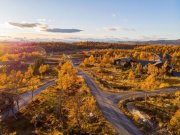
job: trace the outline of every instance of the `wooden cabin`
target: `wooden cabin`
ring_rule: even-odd
[[[121,58],[115,59],[114,61],[114,65],[118,66],[127,67],[131,66],[131,62],[135,62],[134,61],[131,57],[123,57]]]
[[[10,109],[13,109],[14,105],[14,95],[10,93],[2,92],[0,92],[0,114]]]
[[[165,62],[163,61],[158,61],[152,64],[158,68],[162,68],[162,66],[163,66]],[[171,68],[172,70],[172,65],[168,64],[166,69],[167,73]]]
[[[153,54],[154,56],[154,61],[169,61],[170,62],[172,58],[172,56],[168,54],[165,54],[165,55],[161,53],[157,54]]]

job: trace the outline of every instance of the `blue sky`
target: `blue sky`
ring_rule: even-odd
[[[105,41],[112,40],[146,40],[169,39],[180,39],[180,0],[0,0],[0,40],[16,39],[35,40],[78,40],[101,40]]]

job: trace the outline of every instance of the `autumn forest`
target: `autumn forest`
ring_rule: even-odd
[[[116,134],[120,132],[131,134],[135,133],[140,134],[180,134],[180,101],[180,47],[176,45],[130,45],[118,43],[90,42],[62,43],[64,42],[29,42],[25,43],[21,42],[11,43],[6,42],[0,44],[0,113],[1,117],[0,130],[0,134],[4,135],[15,134],[19,135],[30,134],[110,134]],[[130,128],[129,132],[125,128]]]

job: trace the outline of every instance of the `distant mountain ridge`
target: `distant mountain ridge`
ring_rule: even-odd
[[[130,41],[132,40],[128,41],[122,41],[124,40],[120,41],[115,40],[111,39],[113,40],[109,39],[105,40],[91,39],[80,41],[82,40],[78,41],[72,40],[73,41],[63,40],[57,40],[51,39],[53,40],[14,40],[0,41],[0,43],[18,43],[33,42],[60,42],[69,43],[84,42],[96,42],[111,43],[117,43],[131,45],[139,45],[152,44],[167,45],[169,44],[174,45],[180,45],[180,39],[174,40],[156,40],[140,41]]]
[[[176,40],[161,40],[151,41],[147,41],[147,43],[151,43],[160,44],[179,44],[180,46],[180,39]]]
[[[167,44],[180,45],[180,39],[176,39],[178,40],[156,40],[142,41],[119,41],[119,43],[132,44],[161,44],[166,45]]]

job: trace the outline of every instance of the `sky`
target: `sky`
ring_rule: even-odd
[[[0,0],[0,40],[33,40],[37,41],[41,40],[50,41],[84,41],[88,40],[99,41],[114,41],[147,40],[180,39],[180,0]]]

